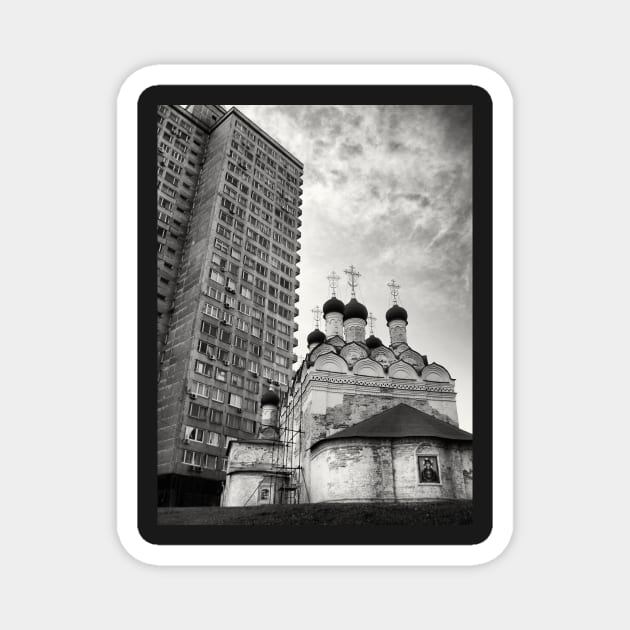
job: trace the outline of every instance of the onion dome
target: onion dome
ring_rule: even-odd
[[[262,395],[261,400],[261,406],[267,405],[271,405],[278,406],[280,401],[279,397],[276,392],[271,389],[269,389]]]
[[[408,315],[406,310],[397,304],[396,304],[386,311],[386,319],[388,323],[395,320],[404,320],[406,324],[407,322]]]
[[[348,319],[355,318],[360,318],[367,322],[368,312],[366,307],[362,304],[355,299],[357,298],[352,298],[348,304],[344,308],[343,313],[344,317],[344,321]]]
[[[333,297],[326,301],[323,306],[323,314],[324,316],[331,312],[340,313],[344,313],[344,305],[342,301],[337,298],[333,296]]]
[[[373,349],[379,347],[383,345],[381,340],[372,334],[371,336],[366,339],[365,344],[366,344],[368,348]]]
[[[321,343],[326,341],[326,336],[320,329],[314,329],[307,337],[307,345],[309,346],[313,343]]]

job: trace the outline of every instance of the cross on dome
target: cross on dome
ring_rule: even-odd
[[[393,304],[398,304],[399,292],[400,286],[393,278],[387,285],[390,289],[391,297],[392,295]]]
[[[321,316],[322,311],[319,306],[316,306],[315,308],[310,311],[313,313],[314,321],[314,325],[316,329],[319,329],[320,316]]]
[[[331,291],[332,295],[332,297],[336,297],[336,290],[340,276],[337,275],[334,270],[333,270],[329,276],[327,276],[327,279],[329,283],[329,287]]]
[[[370,312],[368,319],[370,327],[370,334],[374,334],[373,328],[374,322],[377,318]]]
[[[344,273],[348,275],[349,279],[348,280],[348,284],[351,289],[351,295],[353,298],[356,297],[356,288],[358,284],[358,279],[361,275],[355,268],[352,264],[348,269],[344,270]]]

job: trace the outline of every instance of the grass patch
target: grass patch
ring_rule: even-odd
[[[459,525],[470,525],[472,521],[472,501],[437,501],[413,503],[330,503],[241,507],[210,507],[158,508],[158,525],[249,525],[253,526],[294,525],[416,525],[420,526]]]

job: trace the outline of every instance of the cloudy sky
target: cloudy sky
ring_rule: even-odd
[[[311,310],[330,296],[326,276],[334,269],[341,277],[338,296],[346,302],[351,296],[343,270],[352,264],[361,272],[357,296],[375,316],[374,333],[388,345],[389,339],[384,313],[392,303],[387,283],[393,278],[401,285],[399,302],[409,313],[408,340],[411,347],[446,367],[455,379],[461,428],[472,431],[472,299],[471,288],[472,218],[471,214],[472,172],[472,112],[469,106],[239,106],[235,106],[278,141],[304,163],[303,211],[298,340],[297,355],[306,354],[306,335],[314,328]]]

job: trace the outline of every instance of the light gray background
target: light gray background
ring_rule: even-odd
[[[628,319],[628,203],[627,20],[621,3],[429,3],[253,2],[233,3],[138,2],[13,4],[3,19],[3,268],[2,527],[5,627],[274,627],[572,627],[619,627],[623,620],[627,557]],[[119,84],[136,68],[159,62],[227,62],[472,62],[495,68],[511,84],[516,104],[516,376],[516,530],[510,547],[499,559],[483,567],[459,569],[161,569],[142,565],[126,555],[116,539],[114,513],[115,98]]]

